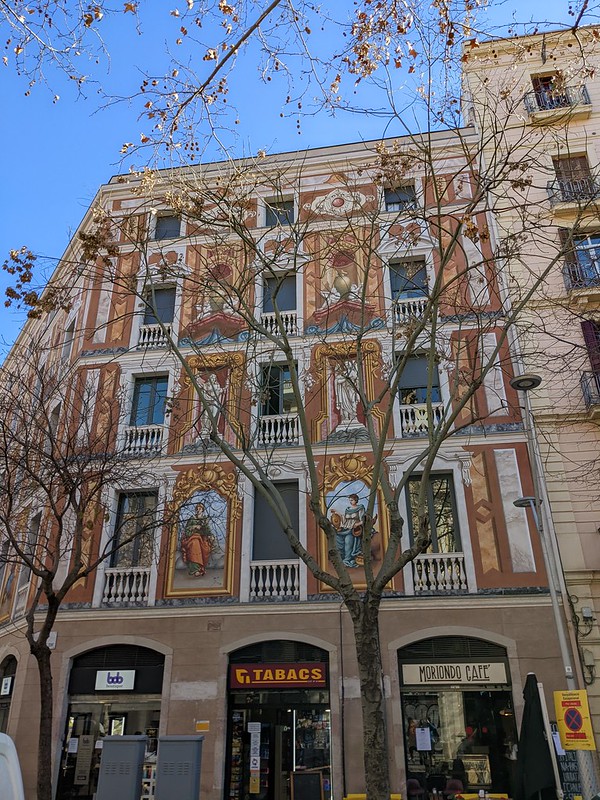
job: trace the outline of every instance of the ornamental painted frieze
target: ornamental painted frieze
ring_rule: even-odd
[[[376,198],[372,195],[365,195],[360,192],[354,192],[337,188],[328,193],[327,195],[316,198],[311,202],[304,204],[303,209],[321,215],[327,215],[343,217],[363,207],[368,202],[373,202]]]

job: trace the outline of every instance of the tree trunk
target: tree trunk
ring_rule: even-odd
[[[40,689],[40,721],[38,751],[37,782],[37,800],[52,800],[52,733],[53,711],[53,684],[50,657],[52,653],[46,644],[40,644],[36,642],[32,648],[32,653],[36,659],[38,666]]]
[[[367,594],[358,603],[349,608],[353,622],[361,692],[363,731],[364,764],[367,800],[390,800],[390,786],[386,723],[380,650],[378,618],[380,602],[380,598]]]

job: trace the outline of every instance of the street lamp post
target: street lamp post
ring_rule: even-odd
[[[566,592],[566,588],[560,560],[555,557],[555,550],[550,547],[544,532],[543,516],[540,512],[543,476],[540,464],[541,460],[534,432],[533,416],[528,395],[529,390],[538,388],[542,382],[540,377],[534,374],[524,373],[513,378],[510,382],[512,387],[523,394],[525,405],[524,423],[531,465],[535,496],[521,497],[514,501],[515,507],[530,508],[538,533],[545,567],[548,576],[549,592],[562,661],[568,690],[576,690],[578,686],[573,669],[572,654],[568,639],[565,604],[559,601],[556,583]],[[592,753],[577,750],[576,755],[584,800],[590,800],[598,790],[597,774]]]

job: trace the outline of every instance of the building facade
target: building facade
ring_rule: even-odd
[[[566,581],[567,610],[580,686],[587,688],[596,732],[600,723],[600,686],[597,673],[600,656],[599,599],[600,548],[598,544],[598,390],[597,337],[599,300],[598,259],[598,168],[600,156],[595,138],[600,98],[594,72],[599,59],[595,28],[589,27],[576,32],[564,31],[486,44],[465,65],[466,94],[471,123],[493,134],[503,132],[526,163],[518,178],[504,184],[505,201],[495,204],[499,239],[508,241],[523,231],[523,206],[536,224],[527,235],[523,250],[505,259],[504,267],[509,280],[524,288],[543,276],[539,290],[532,296],[521,326],[521,353],[525,369],[540,374],[542,386],[530,395],[531,425],[535,434],[540,481],[541,515],[550,545],[558,547]],[[496,117],[481,113],[491,97],[497,98]],[[533,146],[537,158],[526,159]]]
[[[100,431],[117,408],[116,449],[131,466],[132,474],[105,492],[105,505],[90,525],[91,556],[123,535],[129,538],[71,590],[58,616],[53,657],[56,696],[53,739],[56,798],[93,797],[103,735],[140,732],[148,735],[145,793],[150,793],[158,735],[205,731],[202,773],[203,797],[288,799],[291,773],[320,769],[326,798],[364,791],[360,689],[352,623],[338,593],[293,552],[276,513],[235,459],[256,465],[277,487],[300,543],[320,570],[331,570],[331,553],[310,507],[312,455],[325,516],[336,529],[335,547],[355,587],[365,584],[364,560],[381,569],[391,529],[383,493],[376,494],[370,552],[360,540],[382,433],[385,476],[392,488],[406,481],[398,501],[405,522],[402,549],[415,542],[419,501],[430,539],[422,552],[388,583],[380,608],[380,635],[392,789],[403,793],[455,787],[513,792],[514,748],[526,673],[534,671],[550,693],[564,683],[539,535],[531,514],[513,501],[534,493],[526,429],[511,378],[520,371],[517,353],[507,335],[507,294],[495,261],[495,223],[468,154],[479,150],[475,128],[434,134],[425,148],[415,139],[324,148],[235,165],[212,165],[185,177],[159,174],[150,194],[142,179],[117,177],[103,186],[55,276],[55,286],[70,286],[70,303],[26,324],[7,365],[27,342],[43,342],[44,369],[71,376],[91,403],[74,412],[76,428]],[[0,583],[0,667],[4,676],[0,723],[18,744],[28,797],[34,797],[37,671],[21,632],[34,587],[27,570],[6,562]],[[25,513],[32,547],[45,523],[45,511],[33,506]],[[258,761],[250,761],[250,723],[261,734]],[[419,494],[426,455],[437,445],[425,488]],[[141,486],[133,468],[139,462],[152,465]],[[100,230],[105,236],[92,254],[84,249]],[[56,426],[69,426],[64,407],[56,412]],[[460,399],[469,386],[475,387],[467,404]]]

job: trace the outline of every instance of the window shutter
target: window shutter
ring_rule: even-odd
[[[583,335],[589,359],[592,370],[596,373],[600,373],[600,329],[597,323],[590,321],[583,321],[581,325]]]

